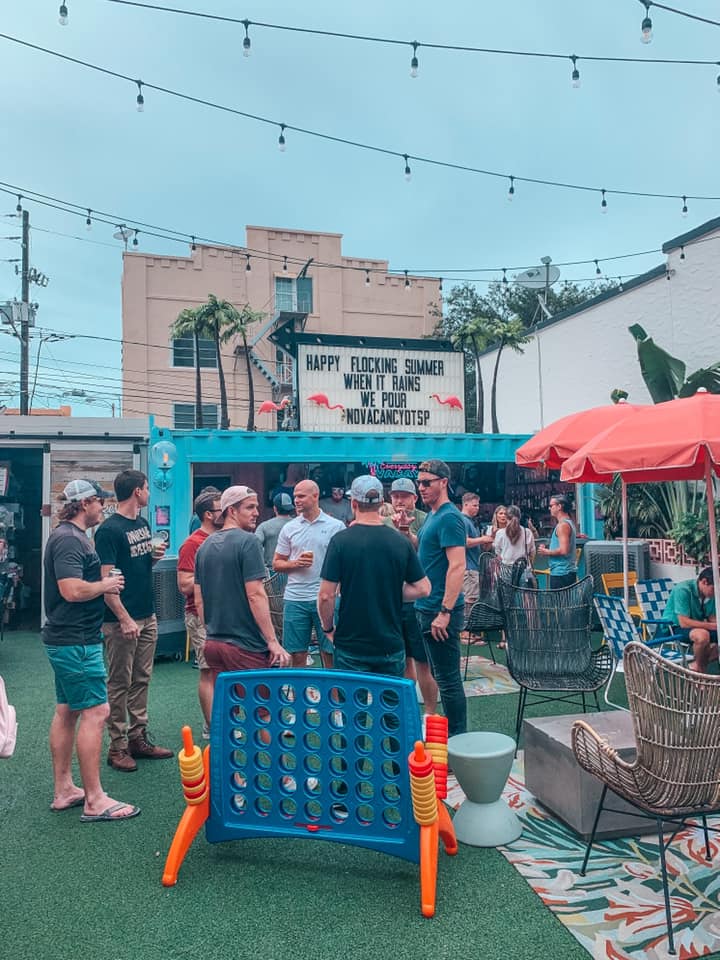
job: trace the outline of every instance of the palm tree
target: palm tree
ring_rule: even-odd
[[[220,300],[213,294],[208,294],[208,301],[197,309],[199,323],[202,328],[214,342],[215,346],[219,385],[221,413],[220,422],[220,429],[227,430],[230,426],[225,378],[222,364],[221,345],[223,329],[231,322],[232,314],[238,312],[228,301]]]
[[[200,308],[187,308],[182,310],[171,327],[171,338],[178,339],[192,335],[194,346],[195,385],[195,425],[198,429],[203,427],[199,339],[207,335],[207,331],[200,315]]]
[[[512,316],[505,318],[499,318],[488,321],[490,328],[491,340],[497,348],[497,352],[494,365],[491,389],[491,424],[493,433],[500,433],[497,417],[496,398],[497,382],[500,360],[504,348],[508,347],[518,353],[523,353],[522,347],[532,339],[521,319]]]
[[[485,317],[477,316],[458,323],[451,336],[451,340],[455,346],[461,349],[472,358],[475,375],[476,430],[480,433],[484,433],[484,386],[480,358],[481,354],[485,351],[491,341],[489,322]]]
[[[225,311],[225,322],[221,338],[223,344],[238,336],[242,339],[243,349],[245,357],[248,383],[248,417],[246,429],[250,432],[255,430],[254,418],[255,414],[255,405],[254,384],[252,366],[247,339],[248,331],[250,326],[264,319],[265,313],[252,311],[247,303],[240,311],[228,304],[229,310]]]

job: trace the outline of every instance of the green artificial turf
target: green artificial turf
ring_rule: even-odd
[[[57,813],[49,811],[52,788],[47,732],[54,706],[52,675],[37,634],[10,632],[0,647],[0,670],[20,720],[16,756],[0,763],[0,953],[9,960],[206,960],[305,958],[312,960],[388,958],[392,960],[530,958],[577,960],[589,957],[498,851],[461,846],[456,858],[440,855],[436,918],[420,917],[418,866],[373,851],[310,839],[248,840],[210,846],[200,833],[181,867],[177,886],[168,890],[159,884],[165,857],[184,806],[176,761],[141,762],[137,774],[122,774],[102,765],[102,779],[110,796],[141,805],[142,816],[123,823],[80,824],[80,809]],[[189,721],[198,732],[200,716],[196,696],[197,672],[187,663],[157,662],[151,688],[151,730],[158,743],[180,747],[180,726]],[[469,728],[513,732],[516,694],[469,698]],[[546,704],[530,715],[564,712]]]

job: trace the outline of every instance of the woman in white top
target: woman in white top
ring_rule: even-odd
[[[509,565],[522,558],[527,558],[528,567],[532,568],[536,551],[534,538],[531,531],[521,526],[520,521],[521,514],[518,506],[512,505],[506,509],[508,519],[507,526],[497,530],[494,540],[494,551],[500,557],[502,562]]]

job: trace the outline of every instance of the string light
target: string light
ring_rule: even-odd
[[[652,4],[650,0],[641,0],[645,7],[646,14],[641,25],[641,42],[648,45],[652,40],[652,21],[649,15],[649,9]]]
[[[288,260],[287,256],[283,256],[283,272],[287,272],[288,270]]]
[[[502,283],[507,286],[509,282],[506,273],[506,269],[508,268],[503,268],[502,271]]]
[[[250,259],[251,261],[251,256],[250,254],[246,254],[246,272],[251,272],[251,266]]]
[[[595,266],[595,272],[596,276],[601,276],[602,272],[599,266],[598,260],[596,259],[594,260]]]
[[[23,197],[22,194],[18,194],[17,196],[16,213],[21,215],[22,211],[22,201]]]
[[[404,159],[405,163],[404,172],[405,180],[410,181],[412,176],[411,171],[409,164],[409,158],[407,154],[403,154]]]
[[[59,7],[59,24],[65,27],[68,23],[68,9],[66,4],[63,0]]]
[[[370,273],[369,269],[365,270],[366,277],[365,275],[365,280],[364,282],[366,287],[369,287],[371,284]]]
[[[619,292],[624,292],[624,283],[623,285],[622,277],[618,277],[619,285]]]
[[[195,252],[197,248],[196,247],[196,240],[195,235],[191,236],[191,252]]]
[[[417,78],[418,75],[419,63],[417,56],[417,52],[418,42],[413,41],[412,45],[413,51],[413,55],[411,59],[410,70],[410,74],[411,78]]]
[[[405,282],[404,286],[406,290],[410,289],[411,285],[408,275],[408,270],[404,270]]]
[[[687,217],[688,215],[687,198],[684,194],[682,198],[683,202],[683,206],[681,212],[681,216],[683,217]]]
[[[515,188],[514,183],[515,177],[512,175],[510,175],[509,178],[510,183],[507,195],[508,202],[512,202],[514,198],[515,192]]]
[[[439,278],[439,282],[438,289],[440,294],[442,294],[443,290],[443,278],[441,277]]]
[[[581,85],[580,74],[579,70],[577,68],[577,56],[573,55],[570,58],[572,62],[573,66],[571,77],[571,83],[573,88],[580,88]]]
[[[132,244],[135,248],[139,245],[138,238],[139,230],[135,228]]]
[[[606,215],[608,206],[606,196],[606,190],[602,188],[601,193],[602,197],[601,204],[601,212]]]
[[[280,123],[280,134],[278,138],[278,147],[281,152],[285,152],[286,146],[286,140],[284,134],[286,128],[286,124]]]
[[[142,94],[143,84],[141,80],[137,80],[138,92],[136,99],[137,109],[138,112],[144,112],[144,102],[145,104],[143,93]]]
[[[685,254],[685,250],[684,245],[680,245],[680,260],[684,260],[686,259]]]
[[[716,82],[716,88],[718,93],[720,93],[720,73],[717,77]]]
[[[87,209],[86,226],[86,230],[89,231],[92,229],[92,223],[91,214],[92,212],[90,208]]]
[[[248,33],[250,22],[247,18],[246,20],[241,21],[244,26],[245,30],[245,36],[243,40],[243,57],[247,58],[250,57],[251,51],[251,41]]]

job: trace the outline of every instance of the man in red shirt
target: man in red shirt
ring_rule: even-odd
[[[208,536],[223,526],[223,518],[220,506],[220,491],[213,488],[206,488],[198,495],[193,504],[194,512],[200,522],[200,526],[183,543],[178,553],[177,576],[178,589],[185,597],[185,621],[189,636],[196,658],[199,671],[198,696],[204,718],[203,739],[209,739],[209,723],[213,696],[212,679],[205,657],[204,651],[206,636],[205,628],[199,617],[194,598],[194,576],[197,551]]]

